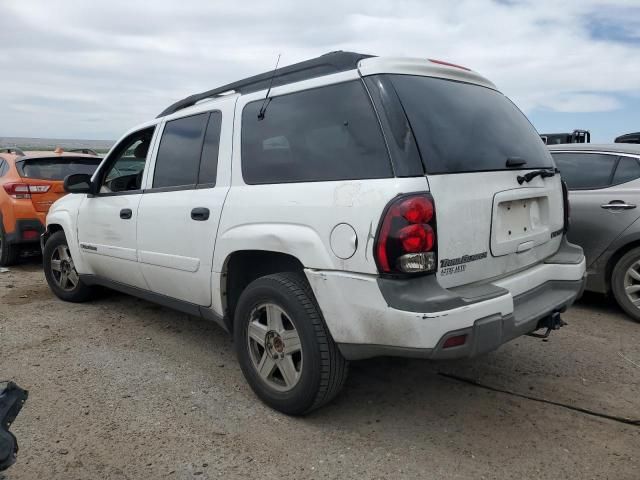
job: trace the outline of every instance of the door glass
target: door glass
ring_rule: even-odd
[[[634,158],[626,157],[621,157],[615,172],[613,180],[613,184],[615,185],[628,182],[636,179],[640,177],[640,166],[638,159]]]
[[[609,186],[611,182],[611,174],[617,158],[615,155],[583,153],[553,153],[554,160],[561,173],[562,178],[566,182],[569,189],[594,189],[603,188]]]
[[[155,126],[135,133],[124,139],[114,152],[112,158],[107,167],[106,173],[102,178],[100,193],[111,193],[141,190],[142,178],[149,148]]]
[[[196,186],[203,142],[204,132],[209,114],[203,113],[182,118],[167,122],[163,132],[157,156],[153,184],[153,188],[180,186]]]

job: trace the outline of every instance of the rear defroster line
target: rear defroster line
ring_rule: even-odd
[[[534,397],[500,388],[485,385],[474,380],[456,375],[443,372],[437,372],[440,376],[478,387],[492,391],[506,394],[525,399],[537,402],[544,403],[564,408],[589,415],[606,419],[633,426],[640,426],[640,419],[632,419],[603,413],[559,402]]]

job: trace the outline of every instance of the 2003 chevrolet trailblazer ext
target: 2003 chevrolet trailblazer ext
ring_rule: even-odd
[[[93,176],[75,175],[66,178],[67,196],[56,202],[49,213],[43,241],[45,274],[53,292],[66,301],[83,301],[89,297],[92,285],[103,285],[216,321],[234,335],[240,365],[253,390],[269,405],[288,414],[302,414],[323,405],[336,395],[346,378],[348,361],[381,355],[392,355],[443,359],[477,355],[539,328],[559,326],[559,315],[582,291],[586,266],[581,248],[566,242],[567,198],[549,152],[524,115],[489,81],[468,69],[434,60],[374,57],[346,52],[335,52],[183,99],[148,122],[128,132],[112,149]]]

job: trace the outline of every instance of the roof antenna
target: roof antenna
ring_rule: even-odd
[[[278,56],[275,67],[273,71],[268,89],[265,98],[261,107],[258,114],[258,120],[263,120],[265,117],[266,110],[271,100],[269,96],[278,66],[281,55],[282,54],[278,54]]]

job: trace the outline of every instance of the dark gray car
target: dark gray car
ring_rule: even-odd
[[[569,240],[582,246],[587,260],[587,290],[608,294],[612,293],[620,306],[635,320],[640,321],[640,219],[640,145],[624,144],[566,144],[549,147],[562,176],[569,188],[570,218]]]

